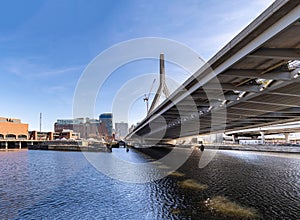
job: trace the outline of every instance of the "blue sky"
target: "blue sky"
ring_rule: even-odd
[[[209,59],[248,24],[271,4],[273,0],[227,0],[223,1],[219,0],[177,0],[155,1],[139,0],[117,1],[91,0],[87,1],[79,0],[24,1],[18,0],[0,0],[0,59],[1,103],[0,116],[20,118],[24,122],[29,123],[29,130],[39,129],[39,113],[43,112],[43,130],[52,130],[54,121],[59,118],[72,118],[72,101],[77,82],[84,69],[91,60],[104,50],[122,41],[144,37],[160,37],[167,38],[181,42],[194,50],[205,60]],[[111,103],[115,93],[123,82],[144,73],[158,73],[158,62],[148,60],[124,66],[114,72],[101,89],[95,107],[95,119],[100,113],[111,111]],[[136,100],[130,113],[130,125],[145,116],[145,105],[142,99]],[[180,84],[189,75],[169,64],[166,68],[172,69]],[[150,87],[152,82],[148,82],[146,86]]]

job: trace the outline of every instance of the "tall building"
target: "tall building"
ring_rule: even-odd
[[[117,123],[116,121],[115,126],[115,128],[116,138],[121,139],[123,139],[128,133],[128,123],[121,122]]]
[[[113,121],[112,123],[113,118],[113,114],[111,113],[103,113],[99,116],[100,128],[100,136],[112,137],[113,131]]]

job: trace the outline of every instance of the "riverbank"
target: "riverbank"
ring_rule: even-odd
[[[300,155],[300,146],[289,146],[281,145],[283,146],[275,145],[219,145],[213,144],[215,145],[209,144],[204,146],[207,149],[211,149],[230,150],[251,151],[266,152],[286,153],[299,153]]]
[[[104,145],[100,144],[87,145],[89,144],[87,143],[83,145],[81,142],[73,141],[48,141],[38,144],[34,145],[30,145],[28,146],[28,150],[43,150],[62,151],[74,151],[101,152],[107,152],[108,148]]]

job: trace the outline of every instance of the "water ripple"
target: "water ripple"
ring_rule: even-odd
[[[269,155],[265,154],[229,151],[219,151],[211,163],[203,169],[198,168],[200,152],[195,151],[188,161],[177,171],[185,175],[171,175],[155,182],[140,184],[126,183],[111,179],[100,173],[92,166],[88,162],[80,152],[28,151],[21,151],[17,152],[0,152],[0,219],[232,219],[211,211],[203,204],[207,199],[219,196],[223,196],[246,207],[252,207],[258,211],[260,218],[267,219],[297,219],[300,212],[300,160],[295,157]],[[207,185],[206,190],[197,190],[181,188],[178,183],[192,178],[199,183]],[[147,156],[131,151],[122,158],[141,162],[152,160]],[[126,175],[129,171],[130,175],[155,175],[155,173],[147,174],[134,173],[127,170],[120,170]],[[122,157],[123,152],[116,150],[116,155]]]

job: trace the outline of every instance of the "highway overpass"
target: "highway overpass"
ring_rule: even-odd
[[[214,133],[269,125],[300,120],[300,68],[299,62],[300,58],[300,1],[284,1],[280,0],[275,2],[223,48],[202,67],[196,72],[163,102],[148,115],[125,139],[145,142],[155,140],[165,141],[191,135]]]
[[[290,122],[292,123],[281,124],[268,126],[262,127],[254,128],[239,130],[232,131],[226,132],[226,135],[231,135],[242,136],[247,135],[245,136],[250,136],[261,135],[261,133],[264,133],[265,135],[270,134],[280,134],[299,133],[300,131],[300,122]]]

